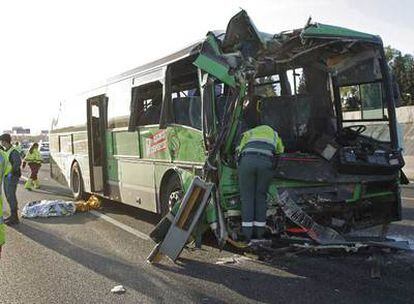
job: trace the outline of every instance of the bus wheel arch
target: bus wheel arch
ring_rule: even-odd
[[[82,175],[81,169],[79,164],[75,159],[72,163],[71,167],[70,182],[70,187],[72,191],[73,196],[75,200],[80,200],[84,198],[85,196],[85,187]]]
[[[175,169],[169,169],[164,175],[161,181],[160,186],[159,198],[160,204],[160,211],[162,216],[166,215],[173,207],[178,201],[182,199],[184,193],[183,190],[183,184],[180,173]]]

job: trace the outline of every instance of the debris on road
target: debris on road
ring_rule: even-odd
[[[126,289],[122,286],[124,285],[118,285],[116,286],[111,289],[111,293],[118,294],[122,294],[126,292]]]
[[[371,263],[370,276],[373,279],[380,279],[381,277],[381,268],[384,264],[383,257],[380,253],[375,253],[369,259]]]
[[[238,264],[244,261],[248,261],[252,259],[246,256],[234,255],[230,257],[220,258],[218,259],[215,264],[219,265],[232,264]]]
[[[30,202],[25,205],[22,210],[22,217],[26,218],[47,217],[52,217],[69,216],[73,215],[76,211],[76,207],[74,201],[54,200],[42,200],[40,201],[36,201]]]
[[[92,210],[96,210],[100,208],[101,204],[99,198],[94,195],[91,195],[87,201],[79,201],[75,203],[76,207],[76,212],[86,212]]]
[[[323,226],[317,223],[306,213],[301,209],[289,195],[287,191],[284,191],[280,196],[279,203],[285,215],[294,223],[303,229],[309,236],[311,238],[320,244],[325,244],[340,243],[346,241],[338,232],[331,228]]]

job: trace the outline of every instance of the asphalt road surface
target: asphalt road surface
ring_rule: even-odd
[[[146,264],[146,258],[154,244],[146,237],[159,218],[152,214],[121,204],[106,202],[98,213],[80,213],[71,217],[28,220],[22,219],[20,225],[7,228],[7,241],[0,264],[0,303],[194,303],[414,303],[414,253],[385,254],[380,279],[371,279],[370,272],[372,263],[369,256],[360,254],[336,255],[280,255],[267,262],[241,256],[229,251],[220,252],[212,246],[206,245],[200,250],[185,250],[176,265],[166,258],[157,267]],[[28,192],[19,184],[18,195],[20,208],[30,201],[42,199],[61,199],[70,200],[70,192],[49,178],[48,169],[45,165],[40,172],[42,184],[41,190]],[[403,188],[404,206],[403,221],[392,225],[389,235],[411,241],[414,237],[414,186]],[[126,289],[125,294],[113,294],[109,291],[116,285],[123,285]]]

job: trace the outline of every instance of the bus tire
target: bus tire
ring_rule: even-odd
[[[161,215],[164,216],[169,212],[171,211],[175,204],[183,198],[183,189],[181,181],[178,175],[176,174],[172,174],[168,179],[168,180],[163,188],[162,186],[162,192],[160,196],[161,198]]]
[[[81,171],[78,163],[76,162],[72,165],[71,174],[70,187],[72,191],[74,199],[77,200],[81,200],[85,198],[84,186]]]

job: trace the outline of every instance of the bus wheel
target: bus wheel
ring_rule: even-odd
[[[75,200],[79,200],[83,199],[85,195],[83,181],[80,169],[78,163],[75,162],[72,167],[71,174],[71,189]]]
[[[167,183],[161,196],[162,197],[161,202],[161,212],[162,216],[165,216],[168,212],[172,210],[176,203],[180,202],[183,196],[183,190],[180,179],[177,175],[173,174],[169,179]]]

